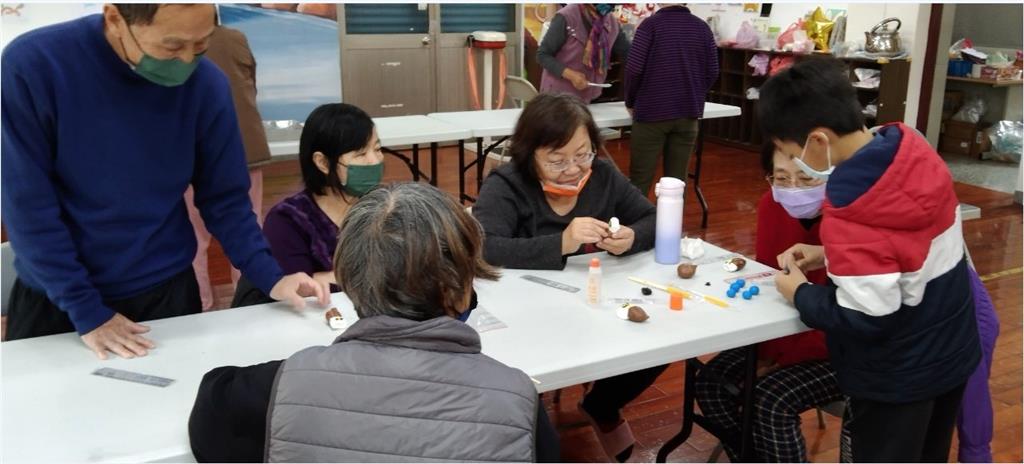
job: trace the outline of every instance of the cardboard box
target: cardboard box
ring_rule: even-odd
[[[976,124],[958,121],[951,120],[943,122],[938,152],[975,157],[979,157],[981,153],[990,149],[990,143],[985,129],[990,125],[986,123]]]

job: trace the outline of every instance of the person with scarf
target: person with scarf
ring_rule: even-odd
[[[569,4],[556,13],[539,47],[537,58],[543,69],[540,91],[546,93],[569,93],[588,103],[600,95],[603,88],[589,84],[605,84],[612,59],[624,60],[629,50],[629,41],[622,31],[615,15],[611,14],[614,8],[613,4]]]

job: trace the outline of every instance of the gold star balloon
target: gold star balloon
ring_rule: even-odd
[[[816,44],[817,49],[824,51],[829,51],[828,45],[830,36],[834,26],[834,21],[830,20],[824,13],[821,7],[817,7],[813,13],[808,18],[805,22],[804,26],[809,38]]]

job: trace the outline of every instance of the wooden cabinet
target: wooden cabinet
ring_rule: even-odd
[[[708,96],[708,101],[741,107],[743,113],[740,117],[708,120],[705,124],[706,136],[711,140],[750,149],[759,150],[762,143],[762,137],[756,114],[757,100],[747,99],[747,89],[761,87],[769,76],[753,76],[753,68],[746,65],[755,54],[763,53],[772,58],[779,56],[792,56],[796,61],[812,56],[782,52],[724,48],[719,50],[720,75]],[[847,64],[852,82],[856,81],[855,70],[861,68],[880,69],[881,75],[879,87],[874,89],[858,88],[857,93],[861,106],[876,105],[878,115],[871,117],[866,116],[867,127],[903,120],[906,104],[907,87],[910,63],[905,60],[893,60],[882,63],[864,59],[840,59]]]

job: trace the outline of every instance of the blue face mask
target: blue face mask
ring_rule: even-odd
[[[469,318],[473,310],[477,308],[478,304],[477,295],[474,289],[471,295],[471,300],[468,308],[457,317],[458,321],[466,322]]]

